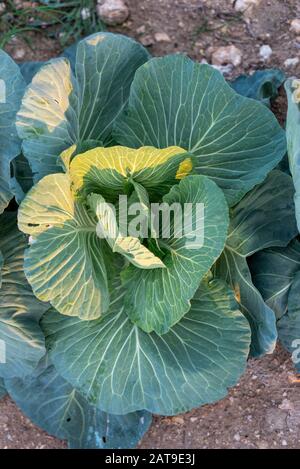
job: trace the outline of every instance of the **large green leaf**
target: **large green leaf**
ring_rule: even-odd
[[[1,377],[0,380],[0,399],[5,396],[7,392],[4,384],[4,381]]]
[[[0,359],[0,376],[7,378],[18,376],[22,377],[27,375],[34,369],[38,362],[45,352],[44,341],[44,337],[38,323],[47,306],[40,303],[33,294],[31,289],[26,280],[23,270],[24,251],[26,244],[25,236],[18,231],[16,227],[16,218],[14,214],[5,214],[1,215],[0,228],[0,249],[3,253],[4,261],[2,272],[2,284],[0,290],[0,343],[1,351],[5,352],[3,363]]]
[[[25,414],[36,424],[49,433],[59,438],[68,440],[70,448],[130,448],[135,447],[151,423],[151,414],[145,411],[137,412],[121,416],[108,414],[91,405],[66,381],[58,374],[53,366],[45,358],[39,365],[33,374],[23,379],[6,380],[6,386],[11,397]]]
[[[259,250],[272,246],[285,246],[294,237],[297,232],[294,216],[293,189],[291,178],[286,174],[274,169],[263,184],[257,186],[243,198],[241,202],[232,209],[229,233],[224,251],[215,267],[217,275],[224,279],[232,286],[241,305],[242,311],[250,322],[252,332],[251,353],[254,356],[272,352],[275,346],[277,337],[275,317],[273,311],[264,301],[260,293],[252,283],[251,275],[246,258]]]
[[[236,203],[256,184],[262,181],[270,170],[275,167],[284,155],[286,148],[285,135],[272,113],[262,104],[239,95],[227,84],[221,74],[208,65],[195,63],[185,56],[176,55],[151,60],[137,70],[132,84],[128,106],[116,122],[115,139],[122,145],[137,148],[144,145],[151,145],[162,148],[177,144],[197,157],[196,169],[201,174],[209,176],[224,190],[230,205]]]
[[[291,287],[289,292],[288,299],[288,312],[277,322],[279,339],[283,344],[285,348],[293,354],[292,356],[298,372],[300,372],[300,304],[299,300],[300,292],[300,271],[298,271],[295,276]]]
[[[288,296],[296,272],[300,270],[300,243],[296,238],[287,247],[269,248],[259,252],[250,259],[249,264],[254,284],[261,294],[264,300],[267,304],[275,313],[278,320],[287,312]]]
[[[208,402],[213,402],[223,397],[227,392],[227,388],[235,383],[244,370],[249,349],[250,333],[247,321],[239,311],[231,291],[222,281],[208,277],[203,281],[192,302],[191,308],[187,315],[165,335],[148,334],[130,322],[123,304],[123,294],[119,287],[115,287],[115,298],[109,314],[99,321],[83,321],[73,318],[67,318],[53,311],[47,312],[43,317],[42,326],[46,336],[50,356],[57,370],[91,402],[107,412],[123,414],[146,408],[150,412],[167,415],[186,411]]]
[[[261,101],[264,105],[270,106],[270,100],[276,98],[278,95],[278,89],[283,83],[285,79],[285,75],[281,70],[277,69],[267,69],[263,70],[259,70],[255,72],[251,75],[241,75],[231,82],[229,83],[236,92],[244,96],[255,99]]]
[[[131,39],[123,36],[109,33],[97,33],[78,43],[75,70],[73,75],[69,61],[65,58],[54,59],[40,69],[33,78],[32,82],[27,89],[18,116],[17,126],[19,134],[23,140],[23,151],[31,166],[37,180],[46,174],[60,172],[61,168],[57,161],[61,152],[73,144],[80,144],[86,140],[101,140],[106,144],[110,142],[113,122],[122,110],[128,99],[129,89],[136,69],[148,59],[148,53],[143,47]]]
[[[2,213],[12,197],[10,163],[20,152],[21,143],[18,137],[15,125],[16,112],[18,111],[25,88],[25,83],[20,72],[18,67],[14,62],[4,51],[0,49],[0,214]]]
[[[106,241],[99,239],[96,233],[96,220],[90,216],[86,208],[75,202],[70,187],[70,182],[68,174],[53,174],[45,177],[34,186],[20,206],[18,218],[20,229],[25,232],[34,236],[33,242],[25,254],[24,270],[27,278],[36,296],[43,301],[48,301],[62,314],[81,317],[85,319],[95,319],[108,309],[109,301],[108,281],[105,260],[111,265],[107,257]]]
[[[201,215],[194,210],[190,221],[181,237],[177,237],[176,226],[172,226],[170,237],[164,239],[160,238],[158,243],[163,253],[162,259],[166,268],[162,269],[142,270],[131,265],[121,274],[127,291],[124,302],[127,313],[132,320],[146,332],[156,331],[159,335],[166,333],[172,325],[179,321],[190,308],[190,301],[194,295],[202,279],[220,255],[223,249],[227,234],[228,224],[227,205],[223,194],[216,184],[204,176],[194,175],[184,179],[162,198],[169,208],[176,202],[181,208],[184,213],[185,204],[191,204],[195,208],[197,204],[203,204],[205,212]],[[183,222],[183,213],[177,217]]]
[[[295,206],[298,229],[300,232],[300,100],[299,95],[300,81],[298,80],[288,79],[285,84],[288,101],[288,109],[286,125],[286,129],[288,152],[289,164],[295,187]]]

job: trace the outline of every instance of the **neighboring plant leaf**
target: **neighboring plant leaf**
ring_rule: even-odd
[[[277,323],[279,339],[287,350],[291,353],[295,352],[294,362],[297,370],[300,374],[300,356],[299,352],[300,348],[300,304],[299,300],[300,286],[300,271],[298,271],[295,276],[291,287],[289,292],[288,299],[288,312]]]
[[[300,232],[300,105],[300,101],[295,94],[300,86],[299,80],[288,79],[285,83],[285,88],[288,100],[288,108],[286,125],[286,129],[288,152],[290,171],[292,175],[295,188],[295,206],[298,229]]]
[[[74,191],[80,194],[87,195],[93,192],[101,193],[107,201],[115,201],[120,193],[124,193],[128,185],[136,182],[142,185],[152,196],[165,194],[174,184],[178,183],[182,176],[180,166],[184,162],[188,160],[190,163],[190,172],[193,167],[191,159],[186,151],[179,147],[170,147],[163,149],[158,149],[151,147],[142,147],[137,150],[118,146],[120,147],[102,148],[98,148],[76,156],[72,161],[70,167],[70,176],[72,180]]]
[[[75,202],[70,187],[70,182],[68,174],[54,174],[45,177],[34,186],[22,203],[19,210],[18,218],[20,230],[35,237],[33,242],[25,254],[24,269],[27,278],[36,296],[43,301],[49,301],[60,313],[72,316],[78,316],[84,319],[95,319],[108,309],[109,303],[108,281],[105,260],[111,264],[107,257],[108,248],[105,241],[99,239],[96,233],[96,220],[90,216],[86,208],[82,205]]]
[[[286,247],[271,248],[261,251],[256,254],[249,260],[249,264],[254,284],[261,294],[267,304],[275,313],[277,319],[279,319],[287,312],[288,296],[290,288],[293,282],[294,277],[297,271],[300,271],[300,243],[296,238]]]
[[[285,80],[285,75],[280,69],[267,69],[263,70],[259,70],[250,75],[241,75],[231,82],[229,83],[234,90],[241,95],[261,101],[264,105],[270,106],[270,100],[275,99],[278,95],[278,90]]]
[[[124,302],[126,311],[132,321],[147,332],[155,331],[159,334],[164,334],[190,310],[190,301],[198,288],[202,279],[220,255],[224,247],[228,228],[227,204],[222,192],[214,182],[204,176],[194,175],[183,179],[180,183],[172,188],[169,193],[164,196],[162,200],[169,208],[176,202],[182,209],[182,214],[177,215],[183,223],[184,204],[192,204],[194,209],[198,203],[204,205],[204,215],[194,210],[191,221],[182,234],[176,232],[176,226],[171,223],[171,231],[168,238],[159,239],[158,243],[164,255],[162,259],[166,269],[141,270],[131,265],[122,273],[122,279],[127,291]]]
[[[32,82],[27,89],[18,115],[17,124],[19,134],[23,140],[23,151],[31,166],[37,180],[47,174],[62,171],[57,160],[62,151],[74,144],[80,144],[87,140],[101,140],[105,145],[110,142],[113,122],[122,110],[128,99],[130,86],[136,69],[148,59],[148,52],[140,45],[131,39],[123,36],[109,33],[97,33],[79,42],[77,48],[77,56],[74,76],[69,61],[65,58],[60,58],[50,61],[35,75]]]
[[[21,143],[18,137],[15,125],[16,112],[18,111],[25,88],[25,84],[18,67],[14,62],[4,51],[0,49],[0,214],[4,211],[13,195],[11,185],[11,172],[10,165],[12,160],[20,153]]]
[[[70,448],[100,449],[105,448],[134,448],[149,427],[151,422],[151,414],[145,411],[136,412],[122,416],[108,414],[88,404],[86,400],[66,381],[57,373],[53,365],[49,363],[47,359],[43,359],[33,374],[23,379],[6,380],[6,386],[11,397],[25,414],[36,424],[49,433],[59,438],[68,440]]]
[[[159,414],[171,415],[186,411],[206,403],[217,401],[226,395],[228,387],[234,385],[244,369],[249,350],[250,331],[247,321],[239,311],[231,291],[222,281],[208,277],[203,281],[192,302],[191,308],[187,315],[165,335],[147,334],[132,323],[124,310],[122,289],[114,287],[115,297],[109,314],[99,321],[83,321],[73,318],[67,318],[53,311],[48,312],[43,316],[42,324],[47,340],[50,357],[59,373],[72,384],[92,403],[107,412],[122,414],[143,409]]]
[[[197,157],[196,168],[199,173],[210,177],[223,189],[230,205],[234,205],[255,185],[263,181],[269,171],[275,167],[285,154],[286,150],[285,135],[273,114],[260,103],[238,95],[225,81],[221,74],[208,65],[195,63],[185,56],[177,55],[151,60],[137,70],[132,84],[128,106],[115,123],[115,138],[121,145],[137,148],[144,145],[151,145],[162,148],[177,144]]]
[[[275,347],[277,334],[274,313],[265,303],[259,292],[253,285],[249,268],[247,262],[247,257],[262,249],[272,246],[285,246],[294,237],[297,232],[294,216],[293,189],[291,178],[286,174],[276,170],[270,173],[265,182],[257,186],[243,198],[241,202],[232,209],[230,227],[225,249],[216,266],[216,274],[228,282],[235,291],[236,297],[241,305],[242,311],[250,322],[252,333],[251,352],[252,356],[259,356],[265,353],[271,353]]]
[[[4,381],[1,377],[0,379],[0,399],[1,399],[5,396],[7,392],[4,384]]]
[[[23,377],[30,373],[35,367],[45,352],[44,343],[44,337],[38,323],[47,306],[39,302],[35,297],[31,289],[26,280],[23,270],[23,259],[26,242],[25,236],[16,229],[16,218],[14,214],[10,213],[6,213],[1,216],[0,227],[0,249],[3,254],[4,259],[4,263],[2,271],[2,283],[0,291],[0,330],[1,350],[5,356],[5,361],[0,360],[0,376],[7,378],[18,376]]]
[[[14,176],[12,184],[13,191],[16,200],[19,205],[25,196],[25,195],[31,188],[33,184],[33,176],[28,162],[26,158],[21,154],[13,160],[12,165],[13,172]]]
[[[36,74],[46,62],[38,61],[29,61],[27,62],[23,62],[19,64],[20,70],[23,77],[27,85],[30,84],[33,78]]]

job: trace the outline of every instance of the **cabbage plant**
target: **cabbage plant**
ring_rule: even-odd
[[[11,194],[19,202],[18,219],[9,211],[1,216],[0,247],[3,253],[2,282],[0,293],[0,338],[6,345],[7,360],[0,367],[1,385],[32,420],[50,433],[67,440],[70,447],[99,448],[134,447],[148,428],[153,414],[174,415],[222,398],[243,373],[249,355],[254,357],[273,352],[277,337],[276,319],[273,309],[254,285],[248,263],[251,256],[268,248],[284,248],[296,235],[293,178],[276,167],[286,153],[285,133],[270,110],[260,102],[236,93],[219,72],[207,65],[196,63],[182,55],[152,58],[142,46],[129,38],[108,33],[100,33],[81,40],[73,54],[17,71],[21,81],[15,113],[10,116],[10,124],[17,133],[18,150],[9,157],[1,157],[12,175]],[[166,233],[159,223],[161,215],[153,216],[153,206],[177,207],[169,216],[170,230]],[[184,224],[186,207],[201,207],[200,218],[193,211],[183,233],[179,229],[176,220]],[[10,161],[22,152],[15,164]],[[18,301],[12,301],[10,294],[15,294]]]

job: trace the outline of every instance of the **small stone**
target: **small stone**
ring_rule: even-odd
[[[295,58],[289,58],[284,61],[284,65],[286,68],[295,67],[299,62],[299,58],[297,57],[293,57]]]
[[[145,25],[142,25],[136,29],[137,34],[144,34],[146,32],[146,28]]]
[[[159,33],[155,33],[154,37],[156,42],[171,42],[171,40],[168,34],[167,34],[163,32],[157,32]]]
[[[234,438],[235,441],[240,441],[241,438],[239,434],[237,434],[239,433],[235,434],[233,438]]]
[[[171,418],[172,422],[179,425],[183,425],[185,423],[184,418],[183,418],[179,416],[176,416]]]
[[[16,60],[20,60],[24,58],[25,54],[25,50],[23,48],[19,48],[15,50],[12,54],[14,59]]]
[[[212,64],[215,65],[225,65],[232,64],[233,66],[237,66],[241,64],[242,58],[242,53],[240,49],[233,45],[229,45],[231,46],[226,46],[220,47],[214,50],[212,54]]]
[[[196,417],[191,417],[190,420],[193,424],[195,422],[199,419]]]
[[[212,67],[218,70],[223,75],[228,75],[232,72],[233,68],[233,66],[232,64],[229,64],[225,65],[212,65]]]
[[[140,40],[141,43],[146,47],[148,47],[154,44],[154,38],[150,35],[145,35],[147,36],[143,36]]]
[[[292,20],[290,27],[290,30],[295,33],[298,34],[300,34],[300,19],[297,18],[297,19]]]
[[[281,444],[283,445],[281,446],[287,446],[287,441],[286,440],[282,440]]]
[[[105,24],[110,25],[116,25],[121,24],[125,22],[129,15],[129,10],[127,6],[124,2],[124,0],[99,0],[96,8],[98,16]]]
[[[6,9],[6,6],[4,2],[0,2],[0,15],[3,14]]]
[[[260,1],[261,0],[236,0],[234,6],[235,10],[239,12],[249,12],[249,10],[251,11],[253,7],[258,5]]]
[[[271,47],[268,45],[262,45],[259,50],[259,54],[261,58],[265,61],[267,61],[271,56],[273,52]]]

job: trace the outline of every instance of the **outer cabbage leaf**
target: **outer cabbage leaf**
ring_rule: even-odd
[[[295,274],[300,270],[300,243],[296,238],[286,247],[269,248],[265,250],[261,251],[256,254],[249,260],[249,264],[254,284],[261,294],[266,303],[275,313],[277,319],[280,319],[287,311],[288,299],[289,291],[294,279]]]
[[[234,205],[255,185],[263,181],[269,171],[275,167],[284,155],[286,150],[285,135],[274,116],[266,107],[255,101],[238,95],[225,81],[221,74],[208,65],[195,63],[185,56],[176,55],[151,60],[137,70],[132,85],[128,105],[115,124],[115,138],[121,145],[137,148],[144,145],[151,145],[162,148],[174,145],[184,148],[197,157],[196,169],[199,173],[210,177],[223,189],[230,205]]]
[[[113,122],[122,110],[128,99],[129,89],[136,69],[148,59],[148,53],[143,47],[131,39],[123,36],[109,33],[97,33],[79,42],[76,56],[75,75],[72,71],[68,59],[64,58],[54,59],[41,68],[33,78],[32,82],[26,90],[18,116],[17,123],[18,133],[23,140],[23,151],[31,166],[37,181],[46,174],[60,172],[61,168],[57,160],[62,151],[74,144],[80,144],[86,140],[101,140],[105,145],[110,142]]]
[[[257,186],[243,198],[241,202],[232,209],[230,227],[225,249],[215,267],[217,275],[225,279],[234,290],[242,311],[250,322],[252,333],[251,352],[252,356],[259,356],[265,353],[271,353],[275,347],[277,335],[275,316],[272,310],[264,301],[261,295],[252,282],[251,275],[247,262],[247,257],[262,249],[272,246],[285,246],[294,237],[297,232],[294,216],[293,189],[291,178],[286,174],[274,169],[263,184]]]
[[[43,301],[49,301],[60,313],[73,316],[78,316],[84,319],[96,319],[109,308],[109,292],[106,263],[111,266],[111,261],[107,258],[108,254],[104,240],[100,240],[96,233],[96,221],[88,212],[85,206],[75,202],[70,187],[70,182],[68,174],[53,174],[45,177],[34,186],[22,203],[19,210],[18,219],[20,229],[34,237],[33,242],[25,253],[24,270],[27,278],[36,296]]]
[[[296,353],[293,356],[297,371],[300,372],[300,358],[299,354],[300,344],[300,304],[299,300],[300,292],[300,270],[295,275],[292,285],[289,292],[288,299],[288,312],[277,322],[279,339],[287,350],[292,353]]]
[[[248,322],[238,310],[232,293],[222,281],[208,277],[203,281],[192,302],[192,307],[185,317],[165,335],[147,334],[131,322],[124,309],[122,289],[115,285],[115,299],[112,303],[110,313],[100,321],[81,321],[77,319],[64,317],[53,311],[48,312],[43,316],[42,324],[47,340],[50,357],[59,373],[73,385],[93,404],[108,412],[122,414],[142,409],[159,414],[168,415],[186,411],[208,402],[213,402],[223,397],[227,392],[227,388],[235,383],[244,370],[249,349],[250,334]]]
[[[122,278],[127,291],[124,301],[126,311],[132,321],[147,332],[155,331],[159,334],[165,334],[173,324],[179,321],[190,308],[190,301],[198,288],[202,279],[220,255],[224,247],[228,228],[227,205],[223,194],[216,184],[204,176],[194,175],[184,179],[170,190],[162,199],[169,207],[174,203],[178,203],[184,212],[184,204],[200,204],[204,204],[203,226],[200,221],[198,213],[194,211],[191,221],[181,237],[176,237],[176,227],[174,226],[168,238],[157,240],[163,253],[162,259],[166,269],[141,270],[131,264],[122,274]]]
[[[230,84],[235,91],[241,95],[261,101],[264,105],[270,106],[270,100],[276,98],[278,95],[278,89],[283,83],[285,79],[285,74],[281,70],[277,69],[267,69],[265,70],[259,70],[255,72],[251,75],[242,75],[233,80]]]
[[[285,84],[288,101],[288,108],[286,125],[286,129],[288,152],[289,164],[295,187],[295,206],[298,229],[300,232],[300,106],[300,100],[298,100],[297,95],[295,100],[295,93],[297,92],[297,88],[293,86],[294,80],[292,79],[288,79]],[[296,86],[300,87],[300,81]]]
[[[151,414],[145,411],[137,412],[121,416],[108,414],[91,405],[66,381],[59,375],[47,359],[43,359],[33,374],[23,379],[6,380],[6,386],[11,397],[25,414],[36,424],[49,433],[59,438],[68,440],[70,448],[89,448],[93,449],[106,448],[134,448],[143,435],[149,428],[151,421]]]
[[[0,50],[0,215],[4,210],[13,196],[11,185],[11,174],[10,165],[12,160],[20,153],[21,143],[18,137],[15,125],[16,112],[19,108],[25,87],[25,83],[20,72],[18,67],[10,57],[2,50]]]
[[[14,214],[6,213],[1,216],[0,229],[0,248],[3,254],[4,259],[4,263],[2,271],[2,284],[0,290],[0,346],[5,356],[4,362],[0,361],[0,376],[7,378],[18,376],[23,377],[30,373],[35,367],[45,352],[44,341],[44,337],[38,323],[47,306],[39,302],[35,297],[31,289],[26,280],[23,270],[24,251],[26,244],[25,236],[16,229],[16,218]]]

